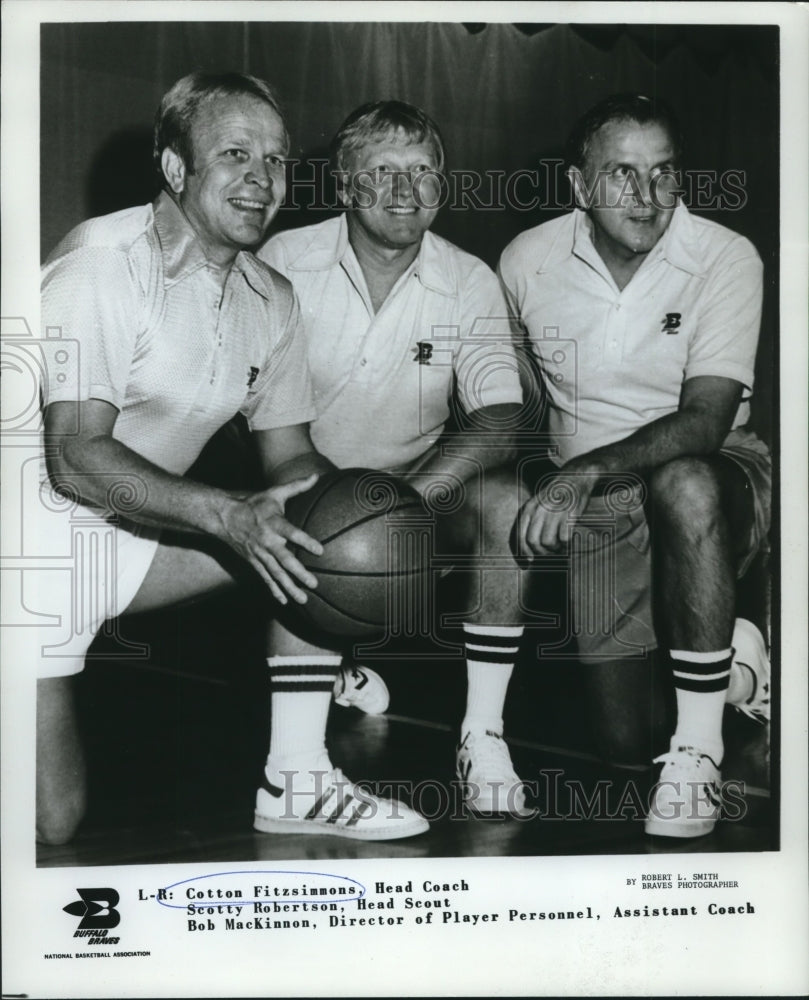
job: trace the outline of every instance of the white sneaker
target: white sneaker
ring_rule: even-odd
[[[376,672],[365,666],[352,665],[341,668],[335,680],[334,691],[334,703],[344,707],[352,707],[370,715],[383,714],[389,706],[390,700],[389,690],[381,676]]]
[[[475,812],[481,814],[505,813],[519,815],[526,813],[524,786],[514,770],[507,745],[500,735],[490,730],[480,733],[468,731],[456,750],[456,770],[465,803]]]
[[[322,834],[364,840],[387,840],[405,838],[426,832],[430,826],[425,818],[398,800],[380,798],[355,785],[325,759],[323,769],[306,772],[297,780],[290,774],[285,789],[269,782],[266,774],[257,792],[254,829],[266,833]]]
[[[645,824],[645,832],[650,835],[683,838],[702,836],[712,831],[721,812],[721,774],[711,758],[693,747],[680,747],[656,758],[654,763],[664,763],[658,782],[653,791],[649,812]]]
[[[733,652],[733,669],[742,670],[752,678],[753,688],[751,695],[744,702],[729,702],[732,706],[752,719],[763,724],[770,721],[770,693],[771,675],[770,664],[764,639],[758,628],[747,619],[736,619],[732,642]]]

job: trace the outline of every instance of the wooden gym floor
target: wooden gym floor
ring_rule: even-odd
[[[683,841],[646,838],[632,804],[646,801],[651,782],[650,768],[609,769],[596,757],[579,709],[575,665],[540,671],[531,662],[520,662],[513,676],[506,713],[506,729],[516,770],[525,781],[536,782],[538,816],[529,821],[464,816],[453,782],[454,751],[465,689],[463,661],[396,660],[381,667],[393,695],[389,715],[374,718],[333,706],[328,739],[334,763],[356,782],[407,782],[432,826],[426,835],[401,841],[363,842],[334,837],[260,834],[252,830],[252,806],[269,741],[269,689],[254,612],[237,594],[170,611],[122,620],[123,637],[148,646],[148,656],[119,660],[120,641],[109,638],[96,641],[93,658],[79,681],[79,706],[88,760],[90,808],[77,836],[68,846],[38,846],[37,864],[41,867],[330,858],[581,855],[756,851],[778,849],[777,726],[773,728],[773,754],[769,761],[770,731],[728,709],[725,722],[726,753],[723,776],[744,781],[744,816],[718,824],[711,836]],[[603,815],[586,818],[570,796],[573,785],[589,798],[607,781]]]

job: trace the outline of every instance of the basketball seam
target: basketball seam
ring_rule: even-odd
[[[385,627],[381,624],[370,619],[359,617],[344,609],[326,598],[321,594],[314,591],[309,595],[315,597],[330,609],[349,620],[356,623],[369,626],[381,630]],[[326,627],[323,631],[330,631]]]
[[[327,575],[345,577],[395,577],[413,575],[421,575],[425,572],[425,568],[420,568],[404,570],[366,571],[327,569],[319,567],[315,563],[310,563],[306,566],[317,575]]]
[[[387,511],[377,511],[371,513],[349,525],[343,527],[334,532],[334,533],[319,540],[321,544],[325,545],[349,531],[381,516],[388,513]],[[396,511],[422,506],[421,501],[399,505],[393,509]]]
[[[312,498],[308,508],[299,529],[305,530],[312,512],[316,509],[323,499],[340,481],[340,476],[334,476],[316,497]]]

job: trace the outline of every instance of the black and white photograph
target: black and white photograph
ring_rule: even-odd
[[[809,988],[806,808],[806,24],[792,5],[727,4],[724,23],[706,23],[697,4],[268,4],[5,4],[3,62],[20,72],[3,86],[2,524],[4,996],[480,995],[800,995]],[[349,955],[360,951],[373,971],[365,981],[338,984]]]

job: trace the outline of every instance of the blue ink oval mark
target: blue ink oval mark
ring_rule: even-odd
[[[273,902],[294,906],[302,903],[319,902],[352,902],[361,899],[367,891],[364,885],[348,877],[328,873],[288,870],[239,870],[198,876],[174,882],[160,890],[156,901],[164,907],[185,910],[193,903],[197,908],[205,906],[248,906]],[[252,894],[245,899],[241,887],[232,884],[239,876],[280,876],[284,879],[300,881],[304,878],[328,879],[348,884],[356,889],[354,895],[344,894],[339,886],[307,885],[305,880],[301,886],[266,885],[266,894],[255,894],[256,880],[251,878]],[[303,888],[313,894],[279,895],[268,890],[273,889],[288,889]],[[169,902],[173,897],[172,891],[186,887],[182,902]],[[229,880],[228,888],[213,884],[210,880]],[[206,886],[198,889],[198,894],[193,892],[190,885],[206,882]]]

